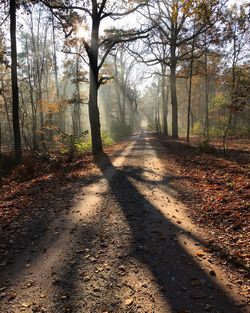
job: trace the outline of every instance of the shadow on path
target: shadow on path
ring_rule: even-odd
[[[128,253],[128,257],[135,258],[149,269],[157,284],[166,303],[160,312],[173,313],[203,313],[207,312],[218,313],[238,313],[242,312],[219,285],[216,278],[211,277],[177,240],[180,232],[185,233],[183,229],[177,226],[165,217],[159,209],[148,201],[130,180],[135,180],[138,184],[145,185],[150,188],[159,188],[170,183],[176,179],[189,179],[185,177],[177,177],[170,175],[158,180],[147,179],[143,174],[148,170],[142,168],[141,160],[145,151],[145,139],[137,140],[129,155],[129,159],[139,166],[134,165],[121,168],[114,167],[109,158],[105,155],[97,164],[109,185],[108,196],[104,201],[108,202],[112,198],[119,205],[117,210],[121,210],[129,225],[133,242]],[[77,312],[81,312],[80,307],[86,312],[99,312],[103,307],[103,311],[118,312],[119,304],[115,296],[115,286],[119,281],[118,266],[123,262],[118,257],[114,261],[107,280],[97,286],[101,291],[100,301],[92,302],[89,296],[96,297],[93,285],[83,285],[87,290],[80,290],[79,281],[85,282],[86,276],[92,276],[97,281],[96,265],[100,265],[101,261],[105,262],[105,257],[112,255],[108,250],[113,249],[112,240],[117,234],[106,229],[106,219],[85,224],[80,221],[75,223],[77,227],[66,222],[63,227],[71,227],[75,234],[70,245],[71,253],[66,255],[62,265],[58,270],[57,280],[55,280],[53,302],[56,308],[55,312],[62,311],[64,302],[58,302],[58,296],[67,294],[72,301],[79,308]],[[74,205],[74,197],[80,186],[99,182],[100,176],[89,176],[87,180],[77,182],[71,187],[68,199],[64,204],[68,209]],[[89,258],[83,260],[82,253],[76,250],[83,250],[92,256],[98,250],[100,259],[97,264]],[[23,267],[18,266],[8,277],[13,279]],[[106,289],[107,282],[114,283],[114,288]],[[52,234],[48,246],[58,238]],[[46,233],[46,228],[41,227],[40,234]],[[137,312],[132,307],[126,312]],[[39,259],[40,252],[38,251],[34,258]],[[87,305],[92,307],[90,311],[85,310]],[[196,240],[200,240],[188,233],[186,234]],[[150,156],[150,148],[145,152]],[[104,208],[110,203],[103,203]],[[165,310],[169,305],[170,311]],[[59,196],[63,199],[63,193]],[[47,224],[42,222],[42,226]]]
[[[197,262],[182,246],[178,241],[172,241],[184,230],[174,224],[163,215],[159,209],[151,204],[138,190],[129,180],[129,174],[131,177],[131,168],[128,175],[127,170],[116,169],[106,155],[98,164],[108,182],[111,191],[116,201],[119,205],[130,226],[134,242],[130,256],[136,258],[147,266],[155,278],[167,303],[170,307],[172,312],[188,312],[203,313],[208,311],[213,312],[237,313],[241,311],[213,278],[203,270]],[[110,171],[115,175],[109,175]]]

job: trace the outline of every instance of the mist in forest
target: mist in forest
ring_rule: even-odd
[[[245,313],[249,307],[250,229],[249,219],[250,93],[250,2],[243,0],[0,0],[0,292],[0,312],[98,312],[155,312],[159,313],[188,312],[202,313],[211,312]]]
[[[92,149],[94,154],[100,152],[105,145],[127,137],[142,127],[147,127],[156,132],[175,138],[182,137],[189,142],[191,136],[197,136],[206,142],[215,137],[225,141],[227,137],[248,138],[250,133],[249,110],[250,71],[249,62],[249,6],[243,2],[233,5],[224,1],[199,2],[167,1],[163,0],[153,7],[154,1],[146,1],[132,10],[134,21],[129,24],[129,11],[124,22],[120,21],[115,27],[115,16],[119,16],[119,6],[109,7],[108,19],[100,26],[98,37],[94,38],[93,25],[94,18],[86,16],[88,11],[75,10],[61,7],[54,6],[45,1],[16,6],[16,26],[18,99],[19,125],[22,150],[46,152],[65,152],[70,151],[83,152]],[[18,123],[13,118],[13,102],[11,44],[13,40],[11,36],[7,3],[3,3],[2,8],[0,28],[0,95],[1,151],[11,151],[18,141],[14,140],[18,132],[12,126]],[[124,6],[122,14],[126,15]],[[135,19],[138,25],[136,30]]]

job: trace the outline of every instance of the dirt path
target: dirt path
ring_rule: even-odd
[[[39,238],[32,238],[28,246],[12,263],[4,267],[0,276],[0,313],[39,312],[63,312],[106,313],[117,312],[196,313],[213,312],[238,313],[249,312],[237,286],[232,283],[232,273],[220,267],[218,261],[208,252],[204,240],[204,231],[195,227],[185,206],[178,201],[174,190],[167,185],[172,178],[171,174],[166,176],[164,168],[157,156],[156,150],[164,149],[159,143],[148,139],[149,134],[143,131],[136,136],[119,157],[112,162],[107,157],[99,163],[99,170],[89,184],[79,190],[73,208],[62,212],[48,224],[46,234]]]

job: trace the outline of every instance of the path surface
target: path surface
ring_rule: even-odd
[[[142,130],[112,163],[107,157],[99,163],[99,171],[77,194],[74,207],[60,213],[56,219],[48,222],[46,234],[40,238],[32,239],[25,250],[11,264],[4,268],[0,276],[0,313],[39,312],[63,312],[106,313],[117,312],[194,313],[213,312],[238,313],[248,312],[247,308],[241,304],[237,288],[230,282],[230,276],[207,251],[201,238],[203,230],[195,227],[185,206],[178,201],[176,193],[167,183],[176,177],[166,172],[156,154],[163,149],[157,141],[149,140],[150,134]]]

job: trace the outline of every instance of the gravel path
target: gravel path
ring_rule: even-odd
[[[63,312],[106,313],[116,312],[194,313],[238,313],[249,312],[236,286],[232,282],[226,269],[219,266],[218,260],[207,251],[203,230],[194,225],[185,206],[177,200],[176,192],[168,186],[168,182],[173,178],[173,174],[167,174],[156,153],[157,149],[165,149],[156,141],[148,140],[150,134],[142,130],[112,163],[107,156],[98,163],[99,171],[95,176],[94,182],[80,188],[73,207],[58,214],[48,225],[46,233],[34,241],[30,240],[28,247],[13,262],[2,270],[0,277],[0,313],[39,312],[59,313]]]

